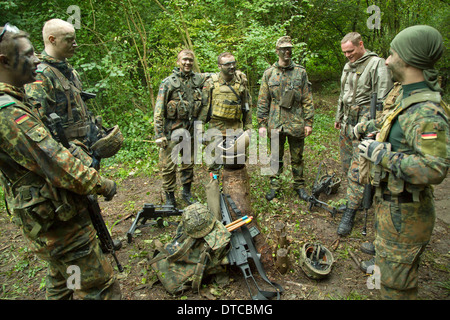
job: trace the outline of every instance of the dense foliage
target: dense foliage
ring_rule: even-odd
[[[235,54],[241,70],[248,75],[253,97],[256,101],[260,78],[264,70],[276,60],[275,43],[277,38],[287,34],[295,41],[294,59],[306,67],[310,80],[336,85],[345,60],[340,48],[340,40],[349,31],[359,31],[363,36],[366,47],[387,58],[390,40],[403,28],[416,24],[429,24],[439,29],[443,35],[448,48],[450,24],[450,4],[445,0],[389,0],[385,1],[335,0],[121,0],[106,1],[94,0],[76,2],[71,0],[8,0],[0,2],[1,26],[8,21],[29,33],[37,52],[43,49],[41,30],[45,21],[52,18],[59,18],[75,23],[73,5],[80,9],[80,27],[77,31],[78,52],[71,62],[82,74],[86,90],[97,94],[95,101],[91,103],[96,112],[103,115],[108,124],[119,124],[127,138],[123,158],[144,158],[155,146],[147,141],[152,139],[153,108],[160,82],[169,74],[175,65],[176,55],[181,48],[192,48],[197,55],[196,68],[201,71],[217,72],[217,56],[225,50]],[[444,81],[448,79],[450,62],[447,55],[437,65],[444,77]],[[376,18],[377,10],[367,10],[372,4],[380,8],[378,26]]]

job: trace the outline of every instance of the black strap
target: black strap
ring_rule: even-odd
[[[235,95],[237,98],[240,104],[241,101],[241,98],[240,97],[233,88],[233,87],[227,84],[226,84],[232,91]]]
[[[258,291],[257,295],[252,297],[255,300],[266,300],[277,296],[277,300],[281,299],[280,298],[280,294],[284,292],[284,289],[278,284],[270,280],[269,280],[261,263],[255,246],[250,232],[247,226],[242,226],[240,229],[249,249],[251,257],[262,279],[270,285],[276,290],[274,291],[265,291],[261,290],[255,283]],[[243,216],[241,211],[239,210],[234,202],[229,195],[224,194],[224,197],[227,201],[231,208],[238,218]],[[251,272],[249,267],[247,272]],[[238,230],[234,232],[239,232]]]

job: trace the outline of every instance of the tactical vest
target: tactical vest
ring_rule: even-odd
[[[219,75],[214,73],[211,77],[213,81],[214,86],[212,91],[211,102],[211,106],[212,110],[211,115],[216,118],[220,119],[231,120],[236,120],[241,119],[242,114],[241,93],[245,90],[243,82],[241,78],[235,75],[235,81],[233,85],[221,84],[219,81]]]
[[[7,210],[11,209],[13,214],[13,222],[24,229],[28,236],[33,239],[37,237],[40,232],[45,232],[53,223],[56,219],[60,221],[66,221],[74,217],[79,211],[79,199],[75,199],[73,194],[63,189],[58,189],[49,184],[44,178],[18,164],[7,154],[0,150],[0,169],[2,173],[0,179],[4,187]],[[37,142],[46,137],[49,133],[42,127],[35,126],[26,133],[30,138]],[[23,103],[5,94],[0,94],[0,109],[13,105],[20,108]]]
[[[377,136],[377,141],[382,142],[387,141],[391,129],[395,121],[400,114],[411,106],[421,102],[429,101],[442,107],[449,118],[450,116],[450,110],[447,104],[441,99],[441,95],[437,92],[426,90],[413,95],[402,100],[394,107],[394,111],[386,117],[380,132]],[[392,195],[398,195],[405,190],[412,194],[414,202],[420,202],[419,196],[420,192],[424,190],[426,186],[418,185],[414,185],[407,183],[402,179],[398,178],[382,169],[380,165],[378,165],[373,167],[371,174],[372,176],[372,183],[376,188],[376,195],[381,197],[381,181],[387,182],[387,188]],[[436,105],[436,111],[441,112],[440,108]]]
[[[347,123],[347,119],[349,119],[351,125],[355,125],[358,121],[360,112],[360,106],[356,106],[356,98],[358,86],[358,81],[365,69],[369,63],[375,56],[370,56],[365,60],[359,64],[355,67],[346,68],[344,69],[345,75],[342,81],[341,86],[341,92],[344,92],[346,82],[350,74],[355,74],[355,79],[353,88],[352,99],[352,103],[344,109],[344,122]]]
[[[201,107],[201,91],[202,79],[200,75],[194,73],[187,83],[183,83],[176,74],[172,74],[168,79],[171,88],[166,103],[165,118],[173,120],[177,119],[182,120],[188,120],[192,117],[196,118],[197,117]]]
[[[61,71],[49,64],[42,62],[38,67],[38,71],[42,72],[47,68],[54,74],[57,81],[55,87],[56,102],[57,106],[57,114],[61,117],[66,137],[69,141],[76,139],[88,144],[90,146],[96,141],[96,137],[90,137],[92,133],[91,131],[94,120],[81,96],[82,86],[77,76],[73,71],[73,78],[70,82],[61,72]],[[59,96],[62,92],[63,96]]]

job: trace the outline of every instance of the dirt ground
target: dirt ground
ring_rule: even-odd
[[[328,211],[315,207],[310,211],[307,203],[297,199],[287,182],[283,195],[272,203],[265,204],[264,194],[259,195],[252,192],[252,204],[265,205],[274,208],[258,218],[258,224],[267,242],[274,247],[274,239],[273,224],[278,221],[284,222],[290,243],[289,258],[290,262],[289,271],[285,274],[279,273],[272,263],[265,263],[266,273],[271,280],[281,285],[284,289],[281,300],[379,300],[379,290],[368,288],[369,275],[364,274],[358,267],[348,252],[353,252],[357,259],[367,260],[371,257],[359,251],[360,243],[373,240],[373,211],[370,209],[366,238],[361,233],[364,221],[364,214],[361,210],[357,216],[353,231],[348,237],[340,238],[338,247],[334,247],[335,241],[338,237],[336,232],[341,214],[332,217]],[[112,225],[112,238],[121,240],[123,247],[118,253],[118,258],[126,270],[122,273],[116,272],[122,288],[123,298],[129,300],[245,300],[251,298],[240,270],[234,267],[229,269],[230,281],[228,285],[220,287],[213,283],[206,283],[198,295],[189,290],[180,295],[169,295],[157,280],[147,262],[151,252],[151,242],[155,239],[168,242],[174,234],[176,227],[171,224],[163,228],[152,226],[143,227],[135,233],[131,243],[128,243],[126,235],[136,214],[145,203],[162,204],[161,182],[158,173],[151,177],[136,177],[132,175],[120,182],[119,191],[111,202],[99,202],[109,229]],[[45,265],[24,248],[24,243],[21,235],[3,212],[1,216],[0,253],[0,298],[19,300],[38,300],[46,298],[42,283],[45,276]],[[419,298],[425,300],[448,300],[450,296],[448,287],[450,254],[449,249],[449,201],[450,177],[435,189],[437,217],[432,238],[423,256],[419,277]],[[327,278],[318,281],[308,278],[298,264],[299,250],[305,242],[319,242],[331,250],[335,261],[331,272]],[[208,174],[204,167],[196,169],[196,181],[193,187],[194,196],[200,201],[205,202],[204,184],[208,181]],[[249,166],[250,189],[258,188],[257,183],[265,185],[260,190],[267,191],[267,183],[252,177],[257,176],[257,166]],[[337,200],[344,197],[346,185],[344,181],[337,193],[329,196],[320,195],[322,201]],[[254,273],[261,287],[265,287],[253,267]],[[176,201],[184,206],[178,189]],[[172,222],[179,222],[179,216],[166,219]],[[312,183],[314,176],[309,176],[306,180]]]

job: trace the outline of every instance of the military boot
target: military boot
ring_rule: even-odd
[[[166,201],[165,205],[169,205],[174,207],[175,209],[176,207],[176,202],[174,192],[165,192],[166,197]]]
[[[267,196],[265,196],[268,201],[270,201],[277,197],[278,197],[278,191],[274,189],[270,189],[268,193],[265,195]]]
[[[191,183],[188,183],[183,185],[182,194],[182,199],[187,203],[190,205],[196,202],[192,199],[191,190]]]
[[[353,209],[347,208],[344,212],[337,230],[337,233],[342,236],[348,235],[352,231],[353,225],[357,210]]]
[[[365,261],[361,261],[360,265],[360,269],[366,273],[368,273],[368,271],[367,271],[370,266],[374,266],[375,264],[375,258],[371,258],[370,260]],[[374,269],[372,267],[370,271],[369,272],[369,273],[373,273]]]
[[[304,188],[300,188],[295,190],[298,195],[299,195],[300,199],[305,200],[303,201],[308,201],[309,197],[307,193]]]
[[[365,242],[361,244],[360,249],[363,252],[370,255],[375,255],[375,248],[372,242]]]

